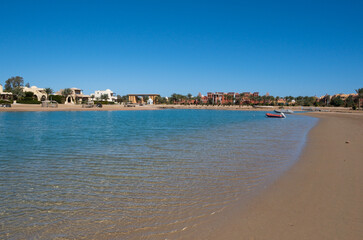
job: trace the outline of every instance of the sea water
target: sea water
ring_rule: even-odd
[[[217,213],[222,214],[225,207],[247,196],[269,182],[296,162],[303,147],[308,132],[316,123],[317,119],[296,115],[288,115],[286,119],[270,119],[265,117],[265,112],[202,110],[156,110],[158,111],[36,112],[0,112],[0,239],[165,239],[188,228],[195,228],[212,214]]]

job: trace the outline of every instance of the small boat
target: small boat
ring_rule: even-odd
[[[284,113],[278,114],[276,114],[266,113],[266,117],[273,118],[286,118],[286,117]]]
[[[295,113],[291,110],[289,109],[281,109],[277,110],[273,110],[277,113],[280,113],[291,114]]]

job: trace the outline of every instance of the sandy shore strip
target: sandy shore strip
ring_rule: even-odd
[[[222,110],[245,111],[272,111],[280,108],[277,106],[260,106],[256,107],[248,106],[224,105],[147,105],[131,107],[127,107],[123,105],[116,104],[112,105],[105,105],[101,108],[84,108],[79,104],[59,104],[57,108],[43,107],[39,104],[12,104],[10,108],[6,108],[0,107],[0,112],[24,112],[47,111],[110,111],[151,110],[176,109],[191,109]],[[353,113],[358,111],[354,111],[349,108],[337,107],[326,107],[322,108],[319,108],[323,111],[330,112],[338,112]],[[295,112],[302,111],[302,106],[289,106],[284,109],[289,109],[295,111]],[[304,108],[309,109],[309,106]]]
[[[299,161],[272,185],[262,192],[245,206],[233,210],[231,214],[224,216],[223,221],[219,221],[218,227],[212,230],[208,229],[208,236],[202,235],[194,239],[277,239],[353,239],[363,239],[363,114],[325,113],[307,113],[306,115],[320,118],[319,123],[309,133],[307,143]]]
[[[43,107],[39,104],[12,104],[11,108],[6,108],[0,107],[0,112],[40,112],[63,111],[116,111],[139,110],[159,110],[159,108],[155,106],[151,105],[146,106],[128,107],[127,107],[123,105],[103,105],[102,108],[95,108],[97,107],[89,108],[83,108],[81,104],[76,105],[72,104],[58,104],[58,107],[56,108],[47,107]]]

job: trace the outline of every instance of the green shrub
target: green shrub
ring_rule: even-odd
[[[42,102],[33,99],[23,98],[25,99],[17,100],[17,103],[26,104],[39,104]]]
[[[30,92],[25,92],[25,96],[22,98],[17,100],[17,103],[26,104],[39,104],[42,103],[35,98],[37,97],[34,97],[34,93]]]
[[[34,97],[34,93],[32,92],[25,92],[24,100],[25,99],[33,99]]]
[[[51,95],[47,98],[50,100],[51,100],[55,101],[60,104],[64,104],[65,100],[65,97],[61,95]]]
[[[94,104],[101,103],[99,104],[106,105],[111,105],[116,104],[114,102],[102,101],[94,101]]]
[[[5,102],[5,104],[10,103],[11,105],[12,101],[10,100],[0,100],[0,104],[4,104]]]

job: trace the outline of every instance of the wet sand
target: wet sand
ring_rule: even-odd
[[[224,215],[219,217],[217,226],[205,226],[194,233],[194,239],[321,239],[350,239],[354,240],[363,238],[363,125],[363,114],[325,113],[306,113],[305,115],[320,118],[319,123],[309,133],[307,143],[299,161],[281,177],[246,204],[229,210]],[[188,239],[192,236],[182,237],[182,239]],[[202,234],[203,230],[209,234]]]

